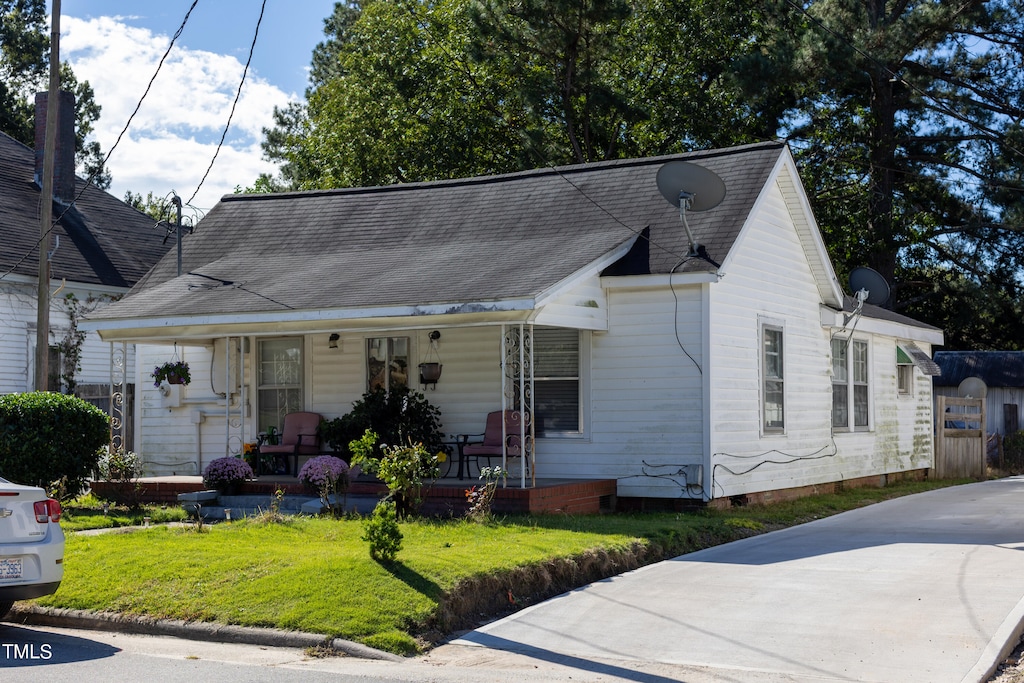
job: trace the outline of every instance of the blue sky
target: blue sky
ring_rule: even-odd
[[[113,178],[112,194],[121,198],[126,190],[163,196],[173,189],[186,201],[191,197],[210,162],[228,116],[255,31],[261,4],[260,0],[199,0],[174,48],[129,129],[108,162]],[[144,91],[172,37],[192,4],[192,0],[141,2],[137,0],[61,0],[61,59],[70,62],[78,78],[90,81],[102,111],[95,135],[105,153],[111,149]],[[272,108],[303,97],[313,48],[323,40],[323,21],[333,10],[334,0],[267,0],[253,58],[227,140],[210,174],[192,204],[205,211],[238,185],[250,185],[259,173],[277,170],[260,158],[261,128],[272,125]]]

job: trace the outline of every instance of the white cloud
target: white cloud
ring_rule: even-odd
[[[107,164],[113,176],[112,194],[121,198],[126,190],[163,196],[173,188],[185,201],[192,195],[210,163],[228,117],[245,64],[234,57],[203,51],[182,49],[177,43],[164,63],[148,94]],[[169,43],[170,37],[130,26],[111,16],[83,20],[62,16],[61,58],[70,62],[78,79],[89,81],[102,112],[94,133],[105,154],[110,151],[139,101]],[[233,192],[236,186],[249,186],[261,172],[276,173],[274,165],[261,160],[262,128],[273,125],[273,108],[288,103],[288,94],[259,77],[250,68],[226,140],[209,175],[193,204],[208,211],[222,195]]]

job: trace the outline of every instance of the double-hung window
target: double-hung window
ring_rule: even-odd
[[[536,428],[538,435],[578,434],[582,431],[580,369],[580,332],[574,329],[535,327],[533,336],[534,362],[534,401],[537,418]]]
[[[283,429],[284,417],[287,413],[303,411],[303,389],[302,384],[303,374],[302,339],[298,337],[261,340],[258,345],[257,388],[258,416],[258,427],[261,432],[266,431],[273,426],[279,430]]]
[[[763,428],[765,433],[781,432],[785,429],[784,408],[784,353],[783,328],[771,325],[763,325],[761,334],[762,350],[761,359],[762,375],[761,400],[763,411]]]
[[[868,342],[856,339],[832,339],[832,424],[835,429],[867,429],[869,425],[870,406],[869,401],[869,365]]]

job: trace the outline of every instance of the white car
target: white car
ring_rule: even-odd
[[[53,593],[57,590],[63,577],[64,534],[60,526],[61,507],[58,501],[48,497],[44,490],[38,487],[19,485],[0,478],[0,620],[9,611],[14,601],[34,598]]]

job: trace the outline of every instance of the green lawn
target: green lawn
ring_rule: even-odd
[[[468,618],[507,609],[645,563],[776,528],[800,523],[889,498],[958,482],[902,483],[885,489],[861,489],[769,506],[755,506],[724,511],[590,516],[505,517],[485,525],[461,520],[403,522],[403,547],[394,563],[384,565],[370,559],[361,521],[353,519],[290,518],[285,523],[261,524],[249,521],[195,527],[160,525],[126,534],[67,534],[64,582],[56,594],[35,601],[45,606],[300,630],[350,639],[393,652],[413,653],[424,644],[423,637],[466,626]],[[86,519],[96,517],[71,510],[69,522]]]

